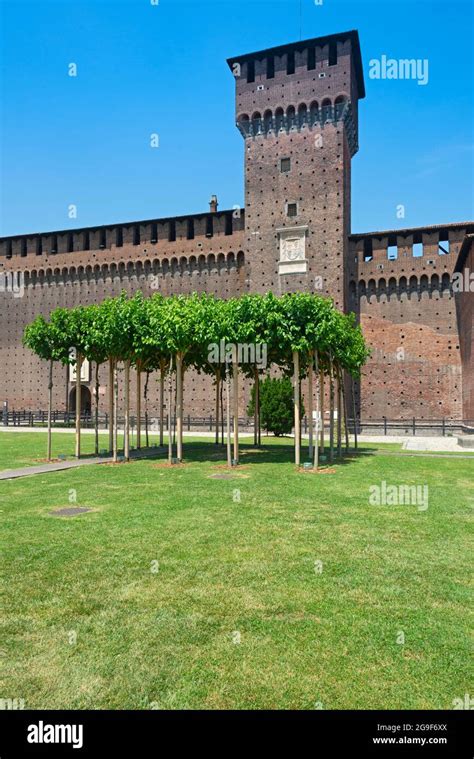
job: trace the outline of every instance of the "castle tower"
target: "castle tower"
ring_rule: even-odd
[[[250,291],[310,291],[332,296],[337,306],[343,309],[347,304],[347,276],[348,236],[350,232],[350,208],[351,158],[358,150],[358,102],[365,94],[358,34],[353,31],[285,45],[229,59],[228,63],[236,81],[236,121],[245,141],[245,211],[246,245],[251,272]]]

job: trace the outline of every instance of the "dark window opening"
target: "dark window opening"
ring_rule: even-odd
[[[135,245],[139,245],[140,243],[140,229],[139,225],[135,225],[133,229],[133,244]]]
[[[68,233],[67,244],[67,252],[72,253],[70,252],[74,252],[74,237],[72,233]]]
[[[282,158],[280,162],[280,169],[281,173],[285,173],[290,171],[291,167],[291,159],[289,158]]]
[[[106,232],[105,228],[100,230],[99,241],[99,245],[102,250],[106,247]]]
[[[21,256],[26,258],[28,250],[27,249],[27,239],[25,238],[21,240]]]
[[[364,246],[363,251],[364,261],[368,261],[372,260],[373,256],[373,243],[372,238],[365,238],[364,241]]]
[[[57,252],[58,247],[57,236],[55,235],[52,236],[51,247],[51,254],[56,254]]]
[[[86,232],[84,232],[83,245],[83,250],[89,250],[90,248],[90,236],[88,231]]]
[[[206,218],[206,237],[212,237],[214,233],[213,226],[213,217],[208,215]]]
[[[247,63],[247,82],[252,84],[255,80],[255,64],[254,60],[249,60]]]
[[[171,242],[175,242],[176,240],[176,226],[175,221],[170,221],[169,224],[168,237],[168,241]]]
[[[116,230],[116,247],[122,247],[123,245],[123,231],[122,227],[117,227]]]
[[[38,237],[36,241],[36,255],[42,255],[43,252],[42,239],[41,237]]]
[[[332,66],[337,64],[337,43],[333,42],[329,44],[329,66]]]
[[[314,70],[316,67],[316,54],[315,56],[316,51],[315,48],[309,48],[308,51],[307,66],[308,70]]]
[[[268,79],[274,78],[275,72],[275,65],[274,58],[273,56],[269,56],[266,61],[267,65],[266,75]]]
[[[439,255],[449,254],[450,250],[449,238],[447,232],[440,232],[439,236],[438,251]]]
[[[194,229],[194,219],[188,219],[187,222],[187,239],[194,239],[195,234]]]
[[[233,233],[233,218],[232,213],[227,213],[225,216],[225,235],[232,235]]]
[[[10,259],[12,258],[13,250],[12,240],[8,240],[7,243],[6,259]]]
[[[288,203],[287,208],[287,216],[290,217],[296,217],[297,215],[297,203]]]
[[[287,58],[287,74],[294,74],[295,72],[295,55],[294,51],[292,51],[288,53]]]
[[[158,234],[157,223],[152,223],[151,228],[151,243],[153,244],[157,243],[158,238]]]

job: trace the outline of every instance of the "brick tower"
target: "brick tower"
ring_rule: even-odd
[[[358,148],[358,102],[365,94],[358,34],[353,31],[285,45],[229,59],[228,63],[236,80],[236,121],[245,141],[245,222],[246,246],[251,272],[250,290],[263,292],[270,290],[276,293],[296,290],[314,292],[332,296],[339,307],[346,308],[348,286],[347,275],[348,237],[350,233],[350,205],[351,159]]]

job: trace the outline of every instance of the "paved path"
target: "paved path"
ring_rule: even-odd
[[[112,463],[113,460],[111,456],[105,457],[91,457],[78,460],[74,460],[46,463],[35,466],[30,466],[18,469],[0,471],[0,480],[12,479],[51,472],[60,471],[90,465],[97,464]],[[130,456],[131,459],[137,459],[155,457],[160,450],[160,448],[141,452],[131,451]]]
[[[27,476],[47,473],[53,471],[58,471],[75,468],[86,465],[105,463],[111,459],[97,458],[92,458],[78,460],[48,463],[11,470],[0,471],[0,480],[12,479]]]

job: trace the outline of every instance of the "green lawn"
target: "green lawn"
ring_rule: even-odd
[[[451,708],[453,699],[472,691],[469,631],[469,585],[474,487],[472,460],[378,455],[374,445],[322,475],[296,473],[288,441],[268,442],[259,453],[245,445],[240,468],[232,472],[233,479],[211,479],[209,475],[226,473],[223,449],[203,442],[186,444],[187,465],[170,469],[153,460],[88,467],[0,483],[6,609],[2,638],[2,698],[24,698],[26,708],[169,708],[370,709]],[[370,506],[368,487],[382,483],[429,485],[429,505],[426,512],[412,506]],[[0,460],[13,467],[43,456],[45,433],[0,433]],[[50,511],[72,503],[94,509],[73,519],[50,516]],[[62,434],[64,453],[71,453],[75,437]]]

